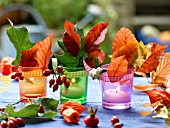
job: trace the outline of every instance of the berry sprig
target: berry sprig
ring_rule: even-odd
[[[10,128],[23,127],[25,126],[25,122],[23,118],[19,117],[16,118],[12,117],[9,116],[7,120],[2,120],[0,124],[1,128]]]
[[[57,68],[55,69],[58,75],[58,77],[55,73],[53,76],[54,77],[50,79],[49,83],[49,87],[53,89],[53,92],[57,91],[59,87],[60,84],[61,86],[64,82],[65,87],[68,88],[69,88],[70,84],[70,80],[66,78],[68,77],[65,75],[64,76],[63,67],[61,66],[57,66]]]
[[[12,66],[11,69],[12,72],[15,72],[15,74],[11,75],[11,79],[13,79],[17,81],[25,79],[24,78],[23,74],[22,76],[22,71],[18,70],[17,66]]]

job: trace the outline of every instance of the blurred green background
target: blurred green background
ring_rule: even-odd
[[[108,21],[109,25],[108,32],[106,36],[105,40],[101,46],[101,48],[106,54],[106,58],[104,63],[108,63],[110,60],[108,56],[112,53],[111,48],[112,44],[115,34],[120,28],[124,26],[129,28],[135,35],[139,27],[140,28],[145,25],[152,25],[160,30],[164,30],[168,28],[170,24],[169,19],[170,11],[168,11],[170,7],[170,2],[167,0],[155,0],[154,2],[146,0],[87,0],[0,0],[0,58],[4,55],[2,55],[5,46],[1,46],[4,41],[2,36],[3,28],[7,23],[9,25],[7,18],[10,18],[15,25],[20,24],[36,24],[36,22],[32,16],[28,14],[19,12],[13,12],[8,13],[2,18],[2,13],[6,8],[16,4],[29,5],[38,12],[45,22],[47,29],[46,28],[43,34],[46,36],[51,33],[55,34],[54,35],[54,45],[53,52],[62,52],[57,49],[57,40],[61,39],[62,35],[64,31],[63,26],[65,20],[68,20],[75,24],[77,22],[81,23],[83,24],[85,35],[95,24],[103,22]],[[152,33],[157,36],[159,33],[150,29],[146,31]]]
[[[87,33],[89,29],[90,29],[96,24],[101,22],[108,21],[109,23],[109,28],[108,33],[105,39],[106,39],[101,48],[107,55],[111,54],[111,45],[115,32],[115,26],[114,22],[117,18],[117,14],[113,7],[107,5],[111,5],[112,0],[49,0],[1,0],[0,2],[0,6],[1,10],[5,8],[14,4],[24,4],[32,6],[32,7],[38,11],[44,20],[47,26],[48,30],[46,33],[46,35],[51,32],[53,32],[55,36],[54,35],[55,39],[53,40],[57,40],[62,37],[63,29],[63,25],[65,20],[68,20],[74,23],[81,21],[82,19],[86,17],[86,20],[89,20],[89,15],[91,15],[91,13],[88,9],[89,5],[94,5],[100,9],[100,11],[95,13],[100,13],[98,14],[94,14],[93,18],[84,26],[84,30],[85,34]],[[14,17],[12,20],[14,24],[14,25],[22,23],[33,24],[35,24],[35,20],[34,22],[31,16],[21,18],[16,16],[12,16]],[[9,24],[8,21],[0,21],[0,25]],[[106,63],[111,60],[106,56],[106,58],[105,63]],[[89,10],[92,11],[96,11],[94,10]],[[21,19],[19,22],[19,18]]]

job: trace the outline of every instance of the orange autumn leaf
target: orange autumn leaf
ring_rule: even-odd
[[[130,39],[135,39],[135,37],[130,30],[125,27],[122,27],[117,33],[112,43],[112,50],[113,52],[119,49],[124,45],[128,42],[126,41],[132,40]]]
[[[98,48],[103,41],[104,41],[106,33],[107,33],[108,27],[108,22],[105,22],[98,24],[93,27],[87,34],[87,35],[85,39],[85,51],[88,53],[94,50],[94,49],[98,49]]]
[[[152,89],[159,86],[159,84],[151,84],[147,85],[134,85],[133,87],[137,90],[141,91],[145,91],[149,89]]]
[[[170,93],[166,92],[168,91],[162,90],[147,90],[146,93],[148,94],[151,104],[156,102],[159,101],[163,104],[166,105],[170,106]]]
[[[43,68],[48,68],[48,63],[49,65],[50,58],[52,54],[51,48],[52,46],[52,34],[50,34],[46,39],[42,41],[38,41],[31,49],[27,50],[23,50],[22,53],[21,60],[19,65],[25,67],[33,67],[31,66]]]
[[[80,41],[81,43],[81,39],[80,35],[75,32],[74,28],[74,24],[66,20],[64,25],[65,31],[63,38],[63,42],[67,50],[70,55],[76,57],[78,53],[80,50],[81,45]]]
[[[159,44],[157,44],[153,42],[153,43],[148,44],[148,45],[152,44],[152,50],[151,48],[152,52],[151,55],[145,60],[141,67],[136,70],[138,72],[142,72],[147,73],[151,72],[157,67],[159,63],[162,59],[164,54],[165,49],[166,51],[167,46],[163,46]]]
[[[116,76],[122,76],[127,72],[128,64],[127,60],[123,57],[125,56],[121,56],[113,59],[112,60],[109,64],[108,67],[108,75],[109,77]]]
[[[153,79],[152,77],[152,83],[157,83],[161,84],[166,85],[167,81],[170,79],[170,53],[165,53],[163,58],[156,69],[156,72],[153,74],[152,75]]]
[[[116,50],[112,55],[112,59],[113,59],[119,56],[125,56],[125,58],[129,63],[130,66],[132,62],[132,60],[130,60],[132,55],[133,55],[137,48],[138,48],[139,44],[136,39],[132,39],[132,40],[127,41],[127,43],[123,45],[120,49]]]
[[[87,107],[85,107],[77,102],[73,101],[69,101],[62,103],[60,106],[60,113],[62,116],[62,112],[67,109],[70,108],[74,109],[75,110],[80,114],[87,109],[85,108]]]
[[[97,58],[98,59],[98,63],[100,64],[104,61],[105,55],[105,53],[101,50],[99,49],[95,49],[88,54],[89,58],[86,58],[85,61],[87,64],[88,65],[92,68],[96,67],[95,66],[94,61],[93,62],[94,58]]]

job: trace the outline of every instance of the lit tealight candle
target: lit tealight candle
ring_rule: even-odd
[[[116,89],[109,89],[105,91],[104,94],[105,100],[106,102],[117,103],[125,103],[130,102],[130,98],[127,93],[124,92]]]

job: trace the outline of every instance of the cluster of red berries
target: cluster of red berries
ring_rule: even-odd
[[[25,126],[25,122],[23,118],[17,117],[19,118],[9,117],[8,118],[6,122],[6,120],[2,120],[0,124],[1,128],[12,128],[21,127]]]
[[[15,74],[11,75],[11,79],[15,79],[17,81],[25,79],[24,78],[23,74],[22,76],[22,71],[19,71],[15,72]]]
[[[123,126],[123,124],[119,122],[119,118],[116,116],[112,116],[110,120],[111,122],[114,126],[114,128],[122,128]]]
[[[55,75],[54,74],[52,79],[50,79],[49,83],[49,87],[53,89],[53,92],[57,91],[59,87],[60,84],[61,86],[64,82],[65,87],[67,87],[67,89],[70,85],[70,81],[71,80],[67,79],[66,75],[63,74],[63,67],[62,66],[58,66],[56,69],[56,71],[58,75],[58,77]]]

